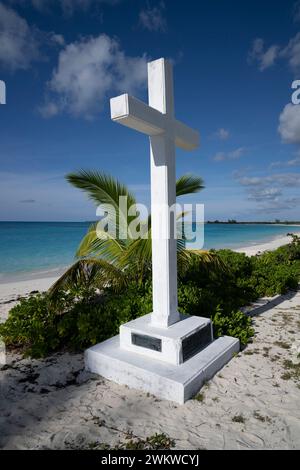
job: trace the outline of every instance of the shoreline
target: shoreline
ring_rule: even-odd
[[[17,302],[19,297],[25,296],[34,291],[38,291],[42,292],[48,290],[53,283],[59,278],[68,267],[66,265],[65,269],[60,268],[49,271],[38,272],[19,275],[6,279],[0,279],[0,304],[2,307],[8,307],[8,311],[13,306],[12,304]],[[253,256],[268,251],[272,251],[290,242],[291,238],[286,235],[277,237],[264,243],[248,245],[244,247],[234,248],[227,248],[239,253],[244,253],[248,256]],[[0,322],[3,321],[3,308],[0,317]],[[295,234],[300,236],[300,231],[295,232]]]
[[[58,278],[58,276],[54,277],[49,277],[37,279],[31,279],[12,282],[4,283],[0,284],[0,323],[4,322],[8,317],[9,312],[14,306],[18,304],[21,297],[25,297],[34,292],[43,292],[48,290],[51,286]]]
[[[286,235],[284,236],[277,236],[271,240],[266,242],[257,244],[249,245],[242,247],[238,248],[234,248],[231,250],[240,253],[244,253],[248,256],[253,256],[269,251],[273,251],[291,242],[291,237]],[[294,231],[293,234],[300,236],[300,231]]]
[[[222,240],[218,241],[215,247],[208,239],[208,248],[205,242],[203,249],[207,250],[214,249],[218,250],[227,249],[237,252],[245,252],[249,257],[263,251],[273,250],[289,242],[289,238],[285,235],[291,231],[300,236],[300,225],[296,224],[291,224],[287,225],[282,223],[277,225],[286,227],[287,231],[280,234],[269,234],[268,236],[261,234],[259,239],[251,238],[245,241],[239,240],[228,240],[227,245],[223,246]],[[25,281],[28,282],[32,282],[33,285],[41,279],[52,278],[59,278],[72,264],[74,260],[65,261],[65,263],[59,263],[41,268],[16,271],[6,271],[0,272],[0,286],[4,284],[14,284]],[[191,243],[190,245],[187,241],[187,248],[189,249],[200,248]],[[37,290],[34,286],[32,290]]]
[[[60,266],[55,268],[51,268],[43,270],[33,271],[26,271],[14,273],[1,273],[0,278],[0,286],[3,284],[7,284],[27,281],[25,282],[33,281],[41,279],[56,278],[56,279],[64,273],[71,265],[66,265],[64,266]]]

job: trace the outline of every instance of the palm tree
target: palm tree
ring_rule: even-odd
[[[138,221],[141,229],[147,232],[143,238],[133,239],[128,228],[128,238],[124,239],[119,236],[121,226],[126,218],[126,227],[130,227],[130,224],[137,216],[128,216],[128,209],[136,203],[134,195],[129,191],[127,187],[112,177],[102,173],[82,170],[66,176],[67,181],[76,187],[84,191],[97,206],[101,205],[108,208],[106,219],[114,225],[116,236],[112,236],[106,231],[101,232],[96,223],[92,224],[80,244],[76,253],[77,260],[60,278],[50,289],[50,296],[54,296],[59,292],[77,288],[102,288],[108,285],[117,290],[122,288],[132,281],[142,284],[151,271],[151,215],[146,224],[143,220]],[[213,270],[218,269],[223,265],[215,253],[204,250],[186,250],[184,240],[178,239],[177,243],[179,271],[184,271],[192,260],[197,259],[202,263],[204,268],[208,266]],[[177,180],[176,187],[177,197],[198,192],[204,188],[203,181],[200,177],[192,175],[185,175]],[[120,208],[119,199],[122,195],[126,197],[127,207]],[[183,219],[185,214],[181,213],[177,217]]]

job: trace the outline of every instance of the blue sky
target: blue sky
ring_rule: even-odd
[[[109,98],[127,91],[146,101],[146,61],[165,56],[174,62],[176,116],[201,132],[201,147],[194,153],[177,152],[177,175],[192,172],[204,177],[206,189],[198,195],[186,200],[205,203],[205,219],[271,220],[279,219],[300,220],[300,106],[291,103],[292,81],[300,78],[300,2],[285,0],[274,2],[271,9],[269,1],[207,0],[164,1],[112,0],[0,0],[0,79],[5,81],[7,90],[7,105],[0,105],[0,220],[90,220],[95,218],[95,209],[81,192],[69,186],[63,178],[66,173],[80,168],[97,169],[112,174],[130,186],[140,202],[149,203],[149,147],[146,137],[110,121]]]

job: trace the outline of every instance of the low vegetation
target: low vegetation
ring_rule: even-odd
[[[120,325],[152,311],[151,262],[151,240],[116,243],[113,239],[98,240],[95,235],[95,226],[93,225],[79,247],[78,260],[47,293],[32,295],[24,299],[10,311],[8,320],[0,326],[0,335],[8,347],[21,348],[25,354],[35,357],[41,357],[59,349],[81,350],[117,334]],[[178,244],[178,296],[179,310],[183,313],[212,318],[215,336],[228,335],[238,338],[242,345],[246,345],[254,334],[250,318],[240,311],[241,307],[260,297],[286,293],[289,289],[297,289],[300,278],[300,246],[299,237],[293,236],[292,242],[276,251],[253,257],[227,250],[210,251],[196,250],[186,250],[183,244]],[[74,185],[83,189],[98,203],[105,201],[117,201],[120,194],[126,195],[126,188],[98,174],[81,173],[68,178]],[[196,192],[203,187],[202,179],[186,176],[177,181],[177,196]]]
[[[245,421],[245,417],[241,414],[239,415],[234,415],[236,416],[232,417],[232,421],[238,423],[244,424],[246,420]]]
[[[96,442],[91,443],[88,448],[91,450],[164,450],[175,449],[176,445],[175,441],[165,434],[163,433],[157,433],[145,439],[134,437],[129,435],[123,442],[121,442],[114,447],[112,447],[109,445]]]
[[[23,300],[11,310],[8,320],[0,326],[0,334],[8,347],[22,347],[25,353],[35,357],[45,356],[51,352],[65,347],[74,350],[80,350],[117,334],[121,324],[152,311],[152,302],[151,277],[142,284],[132,282],[118,292],[111,287],[105,287],[100,295],[93,286],[77,288],[65,294],[63,290],[53,298],[49,293],[32,295],[28,298]],[[227,250],[215,252],[226,266],[226,270],[204,270],[200,261],[193,261],[183,275],[179,272],[178,297],[180,312],[209,317],[213,320],[215,337],[225,334],[239,338],[243,345],[247,344],[254,333],[250,319],[238,309],[261,296],[282,294],[291,289],[296,289],[300,278],[300,248],[296,259],[293,244],[258,257],[250,257]],[[286,348],[287,344],[277,343],[279,347]],[[289,257],[293,252],[293,260]],[[259,276],[259,272],[265,274]]]
[[[204,401],[205,397],[204,393],[199,392],[194,398],[195,400],[200,402],[202,403]]]
[[[286,371],[281,377],[281,378],[285,380],[289,380],[292,379],[296,381],[296,382],[300,380],[300,362],[298,362],[296,363],[290,360],[284,360],[283,365],[283,366]]]
[[[264,422],[271,423],[271,421],[272,421],[270,417],[261,415],[258,411],[254,411],[254,415],[253,413],[254,418],[258,420],[259,421]]]

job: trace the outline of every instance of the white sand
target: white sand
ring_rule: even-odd
[[[291,242],[291,237],[285,236],[281,237],[276,237],[275,239],[262,244],[252,245],[232,250],[237,252],[244,253],[248,256],[254,256],[260,253],[266,252],[267,251],[271,251],[276,249]],[[300,232],[298,231],[294,231],[293,229],[292,233],[293,233],[300,236]]]
[[[0,449],[51,449],[86,448],[94,442],[112,445],[127,442],[128,432],[139,439],[163,432],[175,440],[176,449],[300,449],[300,382],[294,376],[288,378],[283,360],[290,360],[299,364],[300,340],[300,292],[276,298],[266,305],[268,298],[257,303],[255,322],[256,335],[253,343],[236,357],[202,389],[204,401],[191,400],[181,406],[120,386],[84,371],[83,354],[55,354],[44,360],[23,359],[15,354],[6,354],[7,365],[0,368]],[[17,303],[17,298],[36,290],[45,291],[57,278],[13,282],[0,285],[0,321],[6,320],[9,309]],[[285,237],[267,244],[247,248],[247,254],[273,249],[288,241]],[[242,415],[243,423],[233,421],[234,417]]]
[[[0,370],[1,383],[0,398],[0,449],[51,449],[86,448],[93,442],[112,445],[127,442],[129,432],[141,439],[162,431],[175,440],[176,449],[300,449],[300,400],[299,381],[292,377],[287,380],[284,359],[299,362],[300,340],[299,316],[300,312],[300,292],[277,298],[276,307],[271,303],[265,312],[255,318],[256,335],[253,343],[230,362],[202,390],[204,401],[190,400],[183,406],[157,399],[135,390],[131,390],[85,372],[83,368],[83,354],[56,354],[44,360],[21,359],[13,355],[8,355],[8,366]],[[241,416],[244,422],[232,421],[236,416]]]
[[[48,278],[36,279],[30,279],[26,281],[25,280],[0,284],[0,322],[5,320],[7,318],[9,310],[15,305],[20,297],[27,296],[30,292],[37,291],[42,292],[48,290],[51,285],[57,280],[57,277],[46,277]]]

